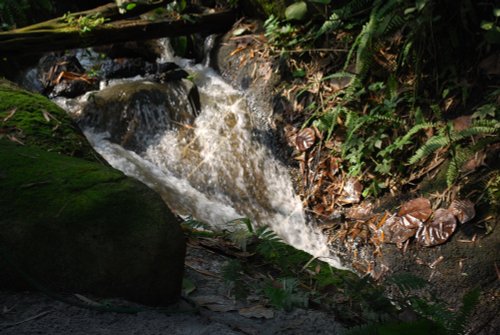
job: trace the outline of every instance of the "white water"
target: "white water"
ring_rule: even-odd
[[[255,141],[252,135],[253,124],[244,94],[230,86],[210,68],[203,65],[192,65],[185,60],[174,58],[177,63],[191,73],[199,90],[202,109],[191,128],[167,131],[155,139],[140,156],[106,140],[106,134],[96,133],[89,129],[83,130],[96,150],[114,167],[140,180],[158,192],[172,209],[182,215],[190,215],[218,229],[234,228],[228,222],[248,216],[255,225],[267,225],[287,243],[325,261],[338,268],[343,268],[338,258],[331,255],[324,236],[307,225],[299,197],[295,195],[287,169],[273,157],[267,147]],[[161,61],[172,60],[172,56],[166,53]],[[73,112],[78,114],[78,107],[74,107]]]

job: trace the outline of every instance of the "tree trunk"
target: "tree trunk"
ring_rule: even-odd
[[[35,53],[93,46],[118,42],[187,35],[198,32],[216,33],[228,30],[237,18],[234,11],[223,11],[207,14],[188,14],[177,20],[164,19],[153,21],[139,18],[131,20],[125,20],[126,15],[120,15],[115,4],[109,4],[92,10],[71,14],[75,18],[84,16],[88,17],[97,14],[111,21],[97,26],[88,31],[82,31],[79,27],[69,24],[65,18],[58,18],[15,30],[0,33],[0,55],[5,56],[17,54]],[[172,1],[167,0],[151,5],[138,6],[128,15],[138,15],[159,6]]]

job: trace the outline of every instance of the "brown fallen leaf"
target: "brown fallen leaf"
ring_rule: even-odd
[[[475,212],[474,204],[472,201],[468,200],[459,200],[455,199],[457,200],[453,200],[448,209],[458,220],[462,224],[467,222],[474,218],[476,213]]]
[[[349,204],[359,203],[361,199],[361,195],[363,190],[363,186],[357,179],[353,178],[349,178],[344,185],[340,198],[338,199],[338,203]]]
[[[314,143],[316,138],[314,129],[310,128],[305,128],[301,130],[300,130],[296,136],[295,140],[295,144],[298,150],[302,152],[303,151],[305,151],[311,147]]]
[[[402,217],[402,224],[407,228],[415,229],[420,227],[423,223],[423,222],[427,221],[431,214],[432,214],[432,210],[430,202],[428,199],[421,197],[409,201],[403,204],[398,213],[398,216]]]
[[[452,212],[447,209],[441,208],[435,211],[433,220],[430,222],[421,226],[418,230],[416,235],[416,239],[417,243],[423,246],[428,247],[438,245],[446,242],[449,238],[454,232],[456,228],[456,219]]]
[[[472,117],[469,115],[465,115],[467,116],[462,116],[458,117],[453,120],[452,121],[453,128],[456,132],[464,130],[470,128],[472,121]]]
[[[15,115],[15,114],[17,110],[17,108],[13,108],[6,113],[8,113],[6,117],[2,120],[2,122],[6,122]]]
[[[416,234],[417,230],[418,229],[406,227],[402,222],[402,218],[393,214],[393,215],[386,219],[383,225],[379,230],[382,236],[382,241],[385,243],[391,243],[396,244],[399,248],[403,248],[403,243]]]

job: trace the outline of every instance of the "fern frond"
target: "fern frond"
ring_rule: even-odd
[[[443,135],[436,135],[428,140],[424,145],[417,150],[413,156],[409,159],[408,164],[412,165],[416,163],[433,153],[437,150],[450,144],[449,138]]]
[[[254,236],[261,240],[265,241],[280,242],[282,241],[280,237],[273,231],[269,228],[267,227],[259,227],[256,231]]]
[[[465,294],[462,300],[462,305],[456,315],[454,320],[451,323],[449,327],[450,331],[448,332],[451,334],[456,334],[460,335],[466,333],[467,329],[468,320],[477,304],[479,303],[480,291],[477,289],[475,289]]]
[[[190,216],[182,222],[182,226],[183,225],[192,230],[202,229],[205,230],[211,230],[211,228],[208,224],[197,220]]]
[[[469,128],[462,130],[458,132],[452,132],[451,136],[453,141],[458,141],[465,138],[480,135],[485,135],[494,134],[498,135],[500,130],[500,122],[493,120],[476,120]]]
[[[424,279],[420,277],[414,275],[410,273],[405,272],[393,275],[387,279],[389,283],[391,283],[395,285],[399,288],[402,293],[407,293],[412,290],[421,289],[427,286],[428,282]]]
[[[379,153],[378,156],[384,156],[394,151],[402,149],[407,144],[411,143],[410,139],[417,133],[421,130],[435,127],[436,123],[426,122],[419,124],[415,125],[411,128],[408,131],[405,135],[398,138],[391,144]]]
[[[463,166],[475,153],[470,150],[465,150],[460,148],[456,148],[454,154],[451,158],[447,171],[446,176],[446,181],[448,186],[452,185],[458,177]]]

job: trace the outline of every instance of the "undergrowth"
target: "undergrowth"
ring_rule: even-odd
[[[498,86],[487,76],[482,78],[476,67],[500,44],[500,31],[497,25],[500,9],[491,1],[476,3],[467,0],[434,2],[429,0],[412,1],[408,0],[356,0],[337,5],[330,1],[307,1],[303,20],[294,19],[297,15],[284,20],[272,15],[265,22],[265,33],[272,53],[288,65],[292,78],[285,90],[292,93],[286,98],[303,114],[299,117],[292,111],[288,122],[302,121],[298,128],[314,127],[321,135],[315,146],[342,160],[341,168],[345,173],[362,181],[365,187],[364,196],[376,196],[388,190],[399,190],[421,177],[420,173],[437,155],[449,161],[446,180],[449,187],[459,181],[463,165],[476,153],[499,141]],[[460,115],[470,116],[473,121],[462,130],[453,129],[453,121]],[[328,144],[332,140],[342,142],[339,148]],[[473,87],[478,81],[482,81],[479,90]],[[316,59],[321,65],[312,65]]]
[[[426,280],[408,273],[389,276],[384,283],[376,283],[368,276],[360,278],[350,272],[335,269],[304,252],[287,245],[269,227],[256,227],[247,219],[241,219],[230,222],[234,229],[212,234],[212,238],[221,238],[232,243],[233,248],[245,252],[245,257],[234,257],[227,262],[223,270],[223,278],[232,296],[236,299],[244,300],[251,295],[264,295],[267,299],[267,304],[273,308],[288,311],[298,308],[314,308],[332,312],[338,320],[349,327],[347,334],[444,334],[465,334],[469,324],[468,320],[479,299],[479,289],[472,290],[463,297],[461,309],[454,311],[449,310],[445,303],[435,298],[423,298],[417,293],[429,284]],[[202,230],[205,237],[208,226],[191,219],[182,224],[190,231],[189,236],[193,236]],[[400,321],[400,315],[408,309],[414,316],[411,321]],[[387,298],[387,290],[391,291],[391,299]]]

